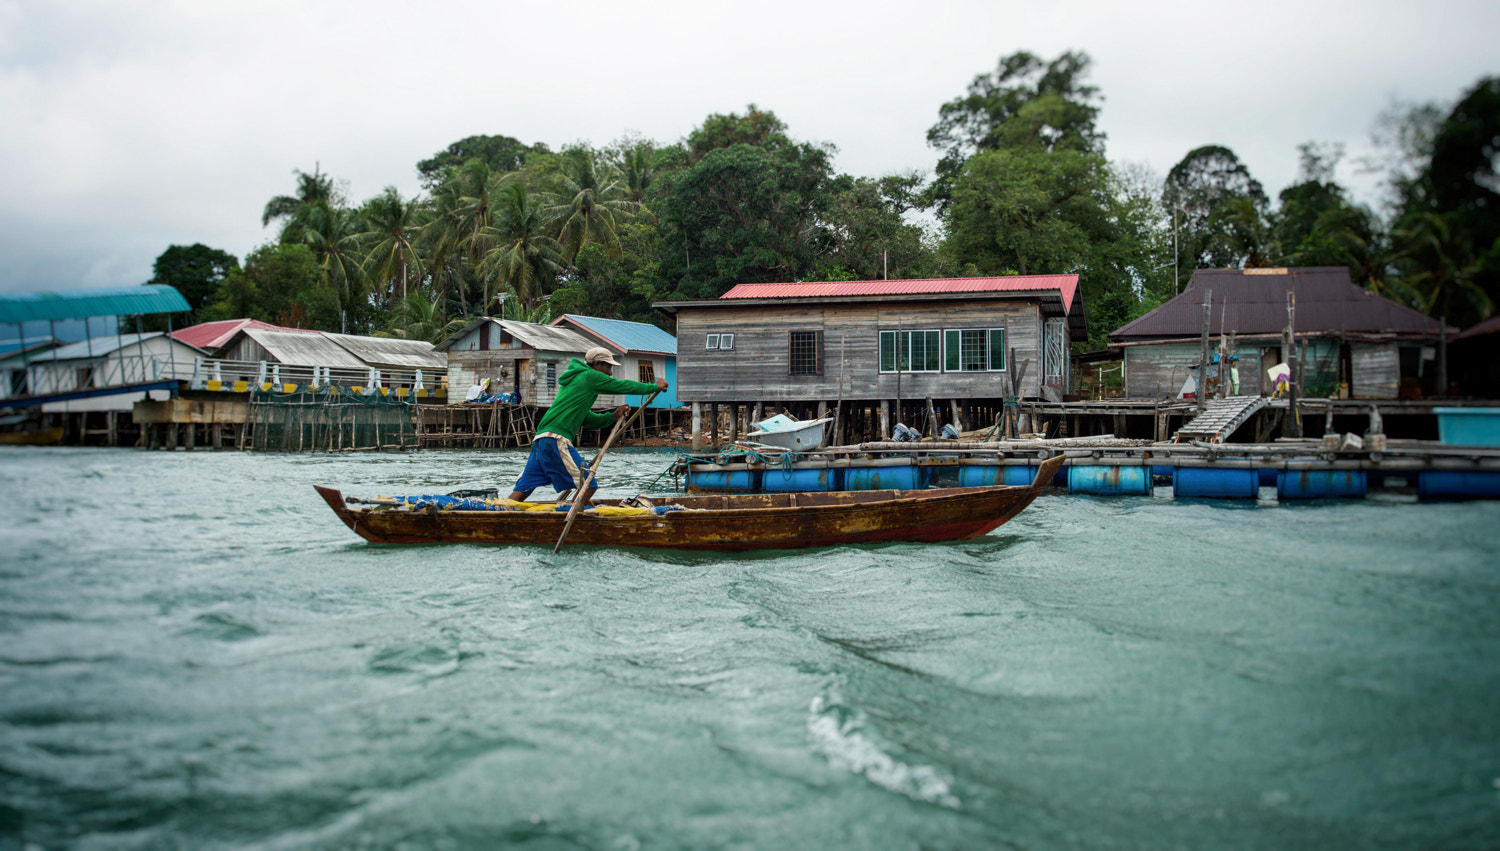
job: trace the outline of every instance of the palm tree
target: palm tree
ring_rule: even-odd
[[[504,292],[498,296],[501,302],[500,318],[510,320],[539,324],[545,324],[553,320],[551,298],[542,298],[528,304],[519,295],[513,285],[506,283]]]
[[[622,151],[619,155],[619,171],[629,200],[638,206],[643,203],[646,190],[655,181],[654,146],[650,141],[642,141]]]
[[[485,255],[482,268],[486,280],[496,280],[518,294],[517,301],[530,306],[545,292],[564,266],[561,245],[547,233],[546,222],[540,202],[520,183],[505,184],[498,196],[495,222],[485,235],[494,247]],[[489,304],[489,293],[486,289],[486,310]]]
[[[364,280],[360,257],[360,235],[367,229],[356,212],[322,202],[303,205],[288,222],[288,227],[301,237],[297,240],[311,247],[323,271],[326,280],[333,289],[340,320],[340,333],[347,333],[346,302],[356,296],[355,287]]]
[[[366,203],[362,214],[370,229],[357,236],[366,245],[365,271],[376,279],[390,283],[389,299],[406,300],[408,280],[420,281],[423,277],[423,267],[421,255],[415,244],[425,217],[425,208],[416,198],[405,202],[395,187],[391,186]],[[399,297],[395,292],[399,280]]]
[[[589,150],[575,150],[563,159],[563,168],[555,177],[558,187],[557,191],[549,193],[544,211],[558,238],[568,262],[572,262],[585,243],[597,242],[607,246],[611,257],[619,257],[620,247],[616,231],[618,222],[629,216],[638,205],[629,198],[619,170],[612,165],[600,162]]]
[[[495,247],[490,232],[494,214],[493,201],[503,186],[505,175],[492,170],[483,159],[469,159],[434,191],[432,215],[421,234],[421,242],[428,247],[429,268],[436,270],[447,267],[447,274],[438,277],[458,282],[462,293],[469,283],[477,279],[481,286],[484,301],[488,303],[490,279],[482,272],[483,259]],[[467,296],[461,294],[461,300],[467,307]]]
[[[375,336],[425,341],[437,344],[465,326],[465,321],[459,317],[448,321],[441,305],[441,296],[433,297],[430,301],[422,292],[411,292],[395,308],[395,321],[386,331],[375,332]]]
[[[1418,307],[1430,316],[1443,318],[1462,316],[1461,322],[1470,323],[1488,318],[1494,311],[1494,302],[1475,279],[1479,262],[1464,264],[1458,256],[1463,248],[1457,245],[1447,221],[1439,213],[1421,212],[1408,215],[1392,233],[1393,242],[1401,247],[1391,258],[1397,266],[1411,269],[1404,281],[1421,298]]]
[[[278,240],[284,243],[302,241],[292,230],[298,211],[306,205],[321,204],[338,206],[340,201],[331,176],[321,173],[316,163],[314,173],[308,174],[297,170],[293,171],[297,178],[297,190],[294,196],[276,196],[268,201],[263,211],[263,228],[275,220],[286,220]]]

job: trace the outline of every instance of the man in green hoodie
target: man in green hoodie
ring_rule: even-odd
[[[628,413],[630,409],[626,404],[611,412],[594,412],[590,409],[600,394],[645,394],[667,389],[668,383],[659,377],[654,384],[613,378],[610,368],[619,364],[604,347],[595,347],[587,351],[583,360],[573,358],[558,380],[559,389],[556,398],[540,422],[524,471],[515,484],[509,499],[523,502],[537,486],[549,485],[560,494],[581,486],[588,472],[583,459],[573,445],[582,426],[601,430]],[[598,484],[596,478],[582,498],[585,503],[590,499]]]

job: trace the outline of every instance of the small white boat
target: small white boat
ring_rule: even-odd
[[[822,448],[825,438],[825,426],[834,419],[830,417],[809,421],[797,421],[783,415],[778,416],[756,423],[757,430],[746,434],[746,438],[762,444],[798,452],[810,451]]]

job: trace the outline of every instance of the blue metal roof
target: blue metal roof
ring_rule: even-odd
[[[141,286],[24,293],[0,293],[0,324],[19,324],[24,322],[73,319],[101,316],[132,316],[136,315],[185,312],[191,309],[181,294],[171,286],[154,284]]]
[[[649,352],[677,355],[677,342],[674,336],[651,324],[568,314],[560,318],[566,319],[594,333],[624,351]]]

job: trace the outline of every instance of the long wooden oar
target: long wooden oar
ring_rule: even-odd
[[[595,457],[576,493],[561,534],[553,550],[553,555],[559,551],[569,533],[600,464],[605,454],[617,436],[628,428],[661,391],[657,389],[626,419],[618,420],[599,453]]]

